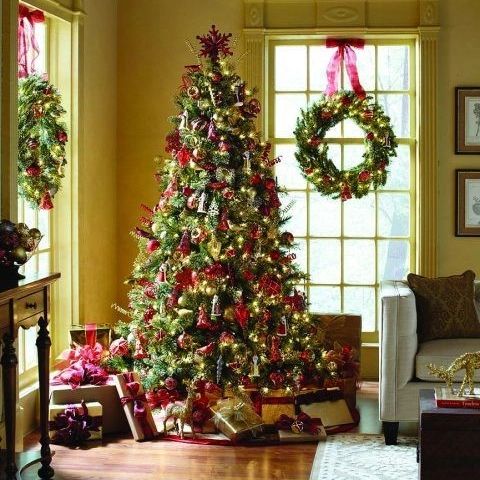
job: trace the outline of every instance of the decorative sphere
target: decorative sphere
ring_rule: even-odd
[[[33,228],[29,230],[29,236],[34,239],[37,240],[39,240],[41,237],[42,236],[40,230],[37,229],[37,228]]]
[[[235,311],[233,306],[227,306],[224,310],[223,314],[223,318],[226,320],[230,321],[234,321],[235,317]]]
[[[205,293],[210,296],[216,295],[218,291],[216,287],[214,286],[208,285],[205,289]]]
[[[19,264],[24,264],[27,260],[27,253],[24,247],[20,246],[18,246],[12,250],[11,255],[14,261]]]
[[[160,224],[157,223],[153,223],[151,226],[151,228],[153,233],[157,233],[158,232],[160,228]]]
[[[181,306],[185,306],[186,304],[186,299],[183,295],[178,298],[178,305]]]

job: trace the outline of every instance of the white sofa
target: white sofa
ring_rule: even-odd
[[[448,365],[461,354],[480,350],[480,338],[464,338],[435,340],[419,343],[417,337],[417,317],[414,293],[404,281],[386,281],[381,284],[381,306],[382,310],[380,332],[379,411],[379,417],[383,424],[385,440],[386,444],[396,444],[399,421],[418,421],[418,401],[420,389],[433,388],[444,384],[430,374],[426,368],[426,364]],[[478,282],[475,283],[477,315],[480,310],[480,287]],[[462,381],[464,370],[456,374],[456,381]],[[480,382],[480,372],[476,372],[475,380]]]

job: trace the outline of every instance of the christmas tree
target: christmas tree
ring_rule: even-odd
[[[180,114],[173,118],[174,129],[167,137],[166,151],[170,156],[157,176],[161,193],[158,204],[153,208],[143,207],[146,213],[135,233],[140,247],[130,280],[129,309],[130,323],[120,323],[119,332],[128,339],[132,352],[131,366],[140,373],[146,389],[184,390],[191,381],[204,380],[222,387],[244,385],[264,388],[297,387],[325,375],[323,353],[315,341],[314,328],[307,313],[305,297],[295,288],[304,278],[293,261],[294,235],[281,229],[288,219],[279,199],[280,192],[272,172],[275,161],[269,159],[271,145],[262,142],[253,121],[260,112],[260,103],[252,95],[227,58],[233,54],[230,45],[231,34],[220,34],[213,25],[208,34],[197,38],[200,42],[199,63],[187,66],[176,102]],[[116,357],[117,366],[128,359]]]

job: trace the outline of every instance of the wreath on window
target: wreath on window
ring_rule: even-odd
[[[360,198],[368,194],[370,189],[375,190],[387,182],[387,167],[390,162],[390,158],[396,156],[396,142],[390,119],[372,97],[367,96],[359,81],[354,48],[363,48],[365,42],[360,39],[327,39],[326,48],[337,48],[327,68],[328,85],[325,94],[307,110],[301,112],[294,132],[297,143],[297,151],[295,155],[304,176],[323,195],[347,200],[353,197]],[[365,132],[363,160],[351,169],[341,170],[328,157],[328,143],[325,139],[327,131],[345,119],[351,119]],[[338,91],[338,86],[341,68],[344,63],[354,91]]]
[[[30,75],[19,80],[18,103],[19,140],[18,145],[18,179],[19,193],[33,207],[47,210],[53,208],[52,199],[60,187],[66,163],[65,152],[65,145],[68,139],[65,124],[58,119],[66,113],[61,103],[61,97],[56,89],[44,78],[37,75]]]
[[[387,178],[387,167],[390,162],[390,157],[396,156],[396,146],[395,137],[389,118],[380,106],[372,101],[370,97],[359,98],[355,92],[347,92],[341,91],[329,96],[324,96],[309,109],[301,114],[294,133],[297,141],[297,147],[296,158],[306,179],[312,183],[319,192],[325,195],[344,200],[354,197],[360,198],[368,194],[370,188],[376,189],[381,186],[385,185]],[[325,140],[326,133],[338,123],[348,118],[352,119],[365,133],[364,141],[365,149],[363,160],[351,169],[343,170],[339,169],[328,156],[328,144]]]

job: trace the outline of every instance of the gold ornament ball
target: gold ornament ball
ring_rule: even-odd
[[[160,225],[157,223],[153,223],[151,226],[152,232],[154,233],[158,233],[159,229],[160,229]]]
[[[17,246],[12,252],[12,257],[15,262],[19,264],[24,264],[27,260],[27,253],[24,247],[20,246]]]
[[[235,313],[234,308],[233,306],[227,306],[224,310],[223,314],[223,318],[226,320],[230,321],[234,321],[235,317]]]
[[[36,240],[39,240],[41,237],[42,236],[40,230],[39,230],[36,228],[31,228],[28,233],[30,237]]]
[[[205,289],[205,293],[210,296],[214,296],[218,291],[216,287],[214,286],[208,285]]]
[[[186,303],[186,299],[183,295],[178,298],[178,305],[181,306],[185,306],[187,302]]]

